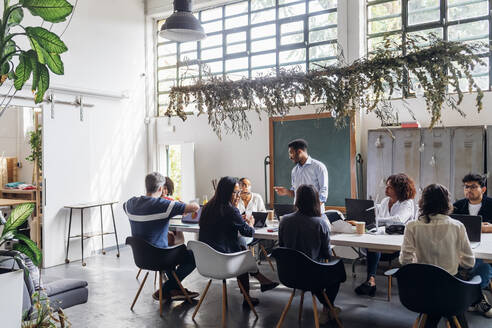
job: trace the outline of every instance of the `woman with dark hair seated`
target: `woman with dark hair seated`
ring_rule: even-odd
[[[418,220],[409,223],[406,228],[400,256],[400,264],[419,263],[430,264],[438,266],[461,279],[467,280],[479,274],[486,287],[488,280],[488,264],[482,262],[475,266],[475,258],[471,248],[465,227],[462,223],[447,216],[453,208],[449,198],[449,192],[444,186],[437,184],[431,184],[424,189],[419,203],[420,211]],[[486,317],[492,317],[492,308],[483,295],[476,301],[472,308],[479,311]],[[426,327],[436,327],[441,317],[428,316]]]
[[[413,180],[404,173],[399,174],[391,175],[386,181],[386,186],[385,193],[387,197],[382,200],[381,203],[376,205],[376,215],[378,223],[386,225],[399,224],[405,224],[414,219],[415,209],[414,199],[416,192]],[[380,259],[388,261],[398,258],[399,252],[388,254],[383,254],[366,250],[367,256],[367,276],[366,281],[354,290],[359,295],[364,295],[375,296],[376,290],[376,284],[375,277]]]
[[[171,178],[165,176],[165,180],[162,191],[161,198],[173,201],[174,199],[172,196],[174,192],[174,184]],[[168,245],[171,246],[182,244],[185,242],[183,232],[179,231],[168,231]]]
[[[328,220],[324,214],[321,214],[318,193],[312,185],[300,185],[296,191],[296,212],[283,216],[279,228],[279,246],[298,250],[317,262],[323,262],[330,259],[330,230]],[[328,305],[325,300],[322,293],[315,294],[323,305],[323,311],[319,319],[322,324],[326,323],[330,318]],[[324,291],[333,305],[338,292],[340,284],[336,282]],[[335,307],[336,311],[340,313],[340,308]]]
[[[222,177],[219,182],[215,194],[209,202],[203,207],[199,223],[200,227],[199,236],[199,240],[209,245],[216,250],[223,253],[232,253],[239,252],[245,249],[240,243],[238,233],[243,236],[252,237],[254,233],[254,220],[251,216],[243,219],[237,207],[240,197],[240,190],[238,180],[232,177]],[[259,272],[250,274],[260,282],[262,292],[275,288],[279,284],[270,280]],[[249,278],[248,274],[244,274],[236,278],[243,284],[247,293],[249,293]],[[260,301],[256,298],[250,297],[253,305],[257,305]],[[244,299],[243,306],[248,306],[246,299]]]

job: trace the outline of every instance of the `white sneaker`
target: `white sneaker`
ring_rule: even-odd
[[[481,301],[476,304],[469,307],[468,311],[475,312],[479,312],[486,317],[491,318],[492,318],[492,307],[488,302],[484,296],[482,295]]]

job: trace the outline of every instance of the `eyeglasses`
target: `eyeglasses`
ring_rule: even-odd
[[[480,186],[478,185],[475,184],[471,185],[464,185],[464,189],[469,189],[474,190],[480,188]]]

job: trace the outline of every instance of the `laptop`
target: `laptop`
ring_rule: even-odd
[[[481,241],[481,237],[482,217],[480,216],[465,215],[457,214],[451,214],[450,217],[459,221],[464,224],[467,232],[468,238],[470,242],[471,248],[475,248],[479,246]]]
[[[274,208],[275,216],[280,219],[281,216],[292,213],[296,211],[295,206],[292,204],[274,204]]]
[[[198,224],[200,219],[200,217],[202,210],[203,206],[200,206],[199,210],[197,212],[189,213],[183,215],[182,220],[183,223],[187,223]]]
[[[369,230],[376,228],[375,212],[374,207],[374,201],[372,200],[354,199],[346,198],[345,201],[346,212],[346,216],[347,220],[361,221],[366,223],[366,229]]]
[[[257,228],[262,228],[266,226],[266,221],[268,214],[267,212],[252,212],[252,215],[255,221],[254,223],[254,227]]]

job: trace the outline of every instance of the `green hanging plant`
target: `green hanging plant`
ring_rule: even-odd
[[[200,114],[206,113],[211,127],[220,139],[223,133],[235,133],[242,138],[251,135],[251,125],[246,115],[247,111],[254,111],[261,117],[262,113],[270,117],[287,115],[292,107],[301,108],[302,104],[310,103],[319,104],[316,108],[317,113],[328,112],[334,116],[338,125],[346,124],[346,117],[353,117],[359,109],[367,112],[374,112],[383,124],[394,115],[395,111],[390,101],[397,90],[407,96],[411,89],[417,87],[421,88],[431,120],[431,127],[441,121],[442,109],[444,104],[464,115],[459,106],[462,102],[464,92],[459,82],[464,79],[467,85],[466,91],[476,90],[476,107],[479,112],[482,108],[483,93],[472,77],[472,72],[476,65],[484,65],[483,60],[476,54],[484,45],[480,43],[467,43],[444,41],[433,35],[428,37],[418,36],[408,37],[405,45],[396,43],[387,38],[376,51],[350,64],[345,63],[342,55],[339,59],[339,65],[322,67],[303,73],[297,69],[283,70],[253,79],[244,79],[233,81],[227,78],[214,76],[205,70],[206,79],[198,80],[194,85],[173,87],[170,92],[170,100],[166,115],[179,117],[186,121],[185,107],[194,104]],[[415,84],[409,77],[414,76]],[[449,91],[450,86],[456,90]]]
[[[26,10],[35,16],[39,16],[45,21],[53,24],[63,22],[72,13],[73,7],[67,0],[22,0],[16,1],[4,0],[3,13],[0,22],[0,86],[4,85],[6,80],[11,80],[16,91],[21,90],[32,75],[31,88],[35,96],[34,100],[36,104],[42,102],[45,94],[49,87],[50,79],[50,71],[55,74],[64,75],[64,66],[60,55],[69,49],[56,33],[40,26],[23,26],[22,21]],[[29,40],[30,49],[22,49],[16,42],[17,38],[23,36]],[[8,103],[0,113],[0,117],[12,99],[9,91],[0,104]],[[17,65],[14,61],[14,57],[18,59]]]

